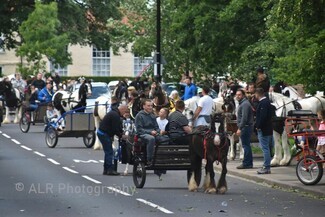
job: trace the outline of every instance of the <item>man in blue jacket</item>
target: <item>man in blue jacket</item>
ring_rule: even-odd
[[[259,103],[256,110],[256,122],[255,126],[258,134],[258,139],[260,144],[262,148],[264,159],[263,167],[261,169],[256,172],[259,174],[270,174],[271,172],[270,168],[271,156],[269,144],[271,144],[273,140],[273,130],[272,123],[273,109],[271,104],[269,100],[265,95],[264,90],[261,88],[257,88],[255,94],[256,97],[259,101]]]
[[[191,82],[193,81],[192,80],[191,77],[187,76],[185,80],[186,85],[184,95],[180,98],[184,101],[191,98],[197,94],[197,88],[195,84]]]
[[[38,100],[42,103],[48,103],[52,101],[53,93],[54,95],[52,83],[53,82],[47,81],[46,86],[42,89],[41,90],[40,92],[39,90],[38,96]]]

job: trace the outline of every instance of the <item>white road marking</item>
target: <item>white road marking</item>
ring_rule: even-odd
[[[22,148],[26,150],[31,151],[32,149],[23,145],[21,145],[21,149]]]
[[[2,135],[7,138],[12,138],[10,136],[4,133]]]
[[[95,183],[96,184],[103,184],[99,181],[91,178],[89,176],[83,175],[82,177],[90,181]]]
[[[20,142],[14,139],[10,139],[15,143],[19,145],[20,144],[22,144]]]
[[[60,163],[50,158],[47,158],[47,160],[56,165],[60,165]]]
[[[159,210],[167,214],[172,214],[174,213],[160,206],[153,203],[140,198],[137,198],[136,200],[150,206]]]
[[[78,172],[67,167],[61,167],[64,169],[72,173],[77,174],[78,174]]]
[[[109,189],[116,192],[121,194],[125,196],[132,196],[130,194],[120,190],[113,187],[106,187]]]
[[[94,160],[87,160],[87,161],[75,159],[73,161],[77,163],[100,163],[98,161]]]
[[[45,155],[39,152],[35,151],[34,152],[35,154],[41,156],[41,157],[45,157]]]

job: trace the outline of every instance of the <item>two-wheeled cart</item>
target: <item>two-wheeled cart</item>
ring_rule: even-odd
[[[325,130],[317,130],[319,125],[317,115],[307,110],[292,110],[294,111],[289,111],[288,116],[285,121],[286,132],[288,136],[295,139],[295,145],[299,152],[297,155],[298,162],[296,168],[296,174],[298,178],[303,184],[308,185],[314,185],[318,183],[321,179],[323,175],[323,163],[325,163],[325,155],[316,151],[316,141],[318,136],[325,136]],[[299,141],[304,141],[302,143]]]
[[[45,125],[43,124],[47,124],[46,113],[47,107],[47,103],[40,103],[37,108],[36,110],[31,110],[28,105],[23,105],[23,109],[22,116],[19,123],[20,130],[24,133],[28,133],[29,130],[31,125],[40,124]]]
[[[59,137],[77,137],[75,138],[82,137],[84,144],[87,148],[91,148],[94,145],[96,137],[95,132],[95,126],[94,122],[93,113],[88,113],[76,112],[76,110],[72,110],[65,113],[55,122],[51,123],[46,132],[45,139],[46,143],[49,148],[53,148],[57,145]],[[61,129],[59,124],[62,118],[65,123],[65,127]]]
[[[133,155],[133,179],[134,183],[137,188],[143,188],[146,181],[146,171],[149,170],[159,171],[176,170],[187,170],[187,182],[190,178],[190,169],[191,167],[189,155],[189,145],[170,144],[171,141],[161,142],[157,142],[155,145],[155,149],[152,161],[150,165],[147,164],[146,153],[146,146],[142,140],[136,135],[134,136]]]

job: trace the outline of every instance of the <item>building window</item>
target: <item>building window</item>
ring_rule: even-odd
[[[110,64],[111,66],[110,59],[110,51],[108,50],[99,50],[94,47],[93,49],[92,58],[92,75],[97,76],[110,76]]]
[[[135,55],[134,58],[134,75],[135,77],[140,76],[141,76],[142,73],[151,65],[153,60],[152,57],[146,57],[142,58]]]
[[[58,72],[60,76],[68,76],[68,70],[67,66],[63,67],[58,66],[56,67],[53,65],[51,61],[50,62],[50,72]]]

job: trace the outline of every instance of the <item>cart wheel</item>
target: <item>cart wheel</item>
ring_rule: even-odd
[[[316,161],[316,157],[314,156],[309,156],[311,155],[307,156],[306,155],[305,159],[303,158],[299,161],[296,167],[296,174],[298,178],[303,184],[308,185],[314,185],[318,183],[321,179],[323,175],[323,170],[322,163]]]
[[[57,131],[53,127],[49,127],[47,131],[46,132],[45,140],[47,145],[49,148],[53,148],[57,145],[58,139]]]
[[[30,119],[29,114],[25,112],[20,120],[19,125],[20,129],[23,133],[27,133],[29,131],[30,127]]]
[[[133,180],[136,187],[137,188],[143,188],[144,185],[146,180],[146,171],[145,164],[141,162],[135,161],[133,167]]]
[[[96,137],[95,136],[95,131],[91,131],[89,132],[88,132],[86,136],[83,137],[83,141],[86,147],[89,148],[93,147],[93,146],[95,142]]]

